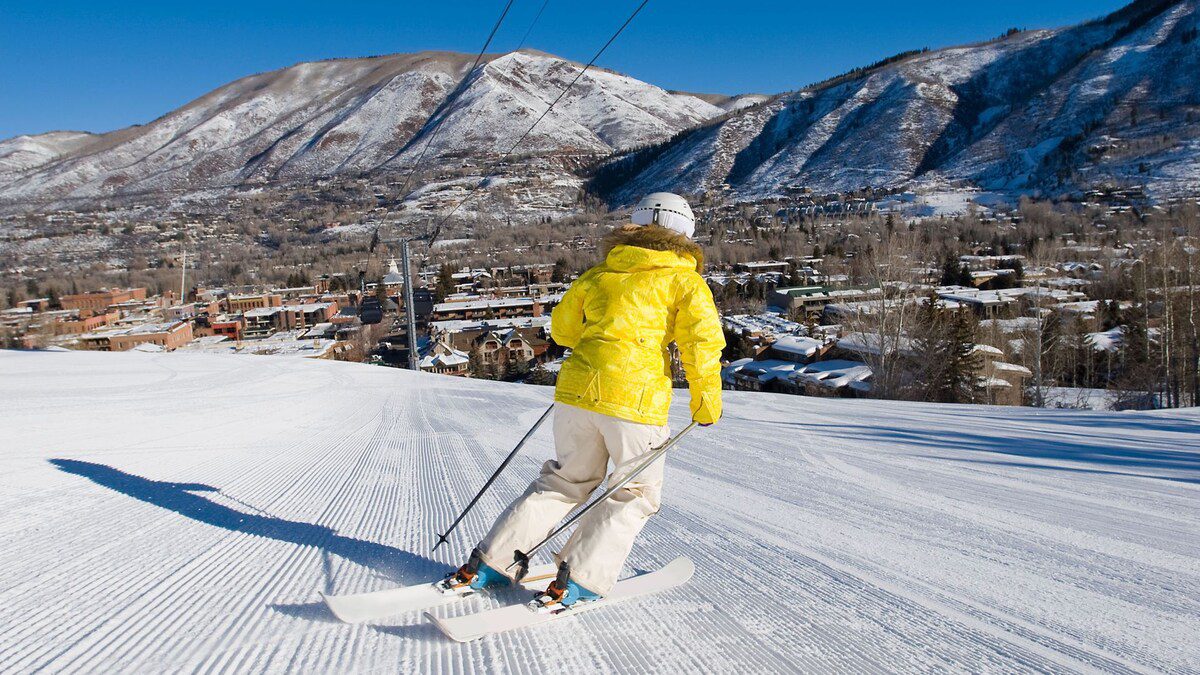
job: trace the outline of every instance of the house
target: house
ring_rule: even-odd
[[[808,395],[835,395],[845,397],[860,397],[869,394],[871,390],[870,380],[873,374],[871,369],[867,364],[860,361],[836,359],[807,364],[790,374],[782,384],[781,392]]]
[[[101,351],[126,351],[142,345],[155,345],[165,350],[173,350],[188,344],[193,338],[191,323],[184,321],[160,323],[145,323],[93,332],[82,335],[77,340],[82,349]]]
[[[781,274],[788,274],[790,267],[790,263],[783,261],[768,260],[770,261],[756,261],[740,263],[736,263],[732,266],[735,272],[746,272],[754,274],[773,272]]]
[[[820,358],[833,347],[834,341],[825,339],[794,335],[785,335],[780,337],[768,347],[766,355],[770,358],[799,363],[809,363]]]
[[[802,311],[809,316],[821,313],[828,305],[835,303],[848,303],[865,301],[877,297],[882,292],[877,288],[861,288],[833,289],[823,286],[778,287],[770,293],[767,299],[767,305],[780,309],[791,316]]]
[[[199,336],[221,336],[236,341],[241,340],[243,336],[244,319],[241,315],[217,314],[197,317],[195,324],[194,332]]]
[[[1002,361],[1003,352],[997,348],[986,345],[976,345],[976,351],[982,358],[983,362],[980,375],[981,382],[986,392],[987,402],[994,405],[1020,406],[1024,401],[1024,391],[1027,380],[1033,376],[1032,371],[1022,366]]]
[[[389,261],[389,270],[383,277],[382,282],[388,295],[397,295],[403,291],[404,280],[404,276],[398,268],[398,262],[394,258]]]
[[[472,340],[472,349],[478,356],[482,365],[506,367],[518,364],[529,364],[546,351],[548,344],[545,340],[525,336],[520,329],[511,328],[506,331],[490,331],[480,334]]]
[[[419,361],[419,366],[422,371],[458,376],[467,376],[469,373],[470,359],[468,354],[452,347],[447,341],[434,341],[427,352]]]
[[[735,390],[769,392],[783,392],[782,382],[802,366],[794,362],[775,359],[747,359],[736,360],[722,371],[723,382]]]
[[[309,328],[318,324],[330,322],[337,313],[338,307],[336,303],[328,302],[314,302],[301,304],[256,308],[244,313],[244,334],[247,339],[260,339],[279,331]]]
[[[49,298],[38,298],[36,299],[24,300],[19,303],[20,306],[29,308],[33,312],[41,312],[49,309]]]
[[[452,302],[436,303],[432,309],[432,317],[433,321],[484,319],[489,318],[503,318],[521,316],[541,316],[545,307],[536,298],[492,298]]]
[[[53,326],[55,335],[65,335],[90,332],[114,323],[119,319],[119,313],[115,311],[106,311],[102,313],[97,313],[90,316],[81,317],[77,314],[70,318],[65,318],[55,322]]]

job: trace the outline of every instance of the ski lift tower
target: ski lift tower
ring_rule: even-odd
[[[416,328],[411,269],[409,239],[403,239],[401,243],[401,255],[403,268],[404,304],[406,319],[406,325],[408,352],[408,369],[415,371],[419,370],[419,361],[417,351]]]
[[[429,241],[430,237],[425,235],[393,240],[399,245],[401,254],[403,297],[403,304],[406,320],[406,325],[408,356],[408,368],[415,371],[419,369],[419,359],[417,350],[415,314],[413,292],[413,277],[411,269],[410,243],[414,241]]]

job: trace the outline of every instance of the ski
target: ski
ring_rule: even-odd
[[[608,595],[599,600],[588,602],[572,608],[564,608],[552,612],[540,613],[529,609],[525,603],[510,605],[455,617],[441,618],[427,611],[426,615],[447,637],[459,642],[468,642],[490,635],[542,624],[561,618],[571,616],[599,607],[668,590],[683,585],[693,576],[695,568],[693,562],[684,557],[679,557],[660,569],[619,581]]]
[[[476,591],[459,595],[443,593],[435,588],[436,581],[413,585],[355,594],[339,595],[322,594],[322,598],[329,609],[338,619],[346,623],[363,623],[414,610],[424,610],[461,599],[474,596]],[[555,578],[556,568],[552,563],[533,568],[521,583],[522,588],[532,591],[541,591]]]

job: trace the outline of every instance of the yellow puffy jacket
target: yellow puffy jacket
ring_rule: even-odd
[[[665,424],[671,399],[671,368],[668,344],[676,342],[690,387],[692,419],[703,424],[715,422],[721,415],[720,357],[725,341],[711,292],[699,273],[703,262],[700,248],[684,236],[654,225],[642,227],[628,225],[613,232],[605,241],[605,260],[576,279],[552,312],[552,337],[560,345],[574,350],[563,364],[557,380],[556,401],[639,423]]]

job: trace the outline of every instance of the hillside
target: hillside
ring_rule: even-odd
[[[935,187],[959,180],[991,190],[1055,195],[1104,185],[1143,186],[1156,198],[1200,194],[1200,83],[1194,75],[1200,71],[1200,4],[1195,0],[1139,0],[1108,17],[1069,28],[1020,32],[987,43],[909,54],[747,108],[634,155],[613,161],[600,175],[594,187],[615,204],[626,204],[652,188],[697,194],[728,183],[737,199],[754,200],[783,196],[794,186],[821,192],[849,191],[867,187]]]
[[[419,616],[399,616],[365,627],[334,623],[317,594],[376,589],[436,576],[458,559],[549,453],[549,432],[542,430],[447,546],[430,556],[436,530],[445,526],[549,400],[549,389],[422,375],[368,366],[262,357],[0,352],[0,568],[0,672],[202,670],[343,672],[824,671],[1194,671],[1200,668],[1200,540],[1200,412],[1123,414],[853,401],[729,393],[726,419],[689,437],[669,458],[663,512],[651,521],[630,558],[634,568],[652,567],[683,553],[697,561],[697,576],[679,591],[557,622],[549,628],[462,645],[448,642]],[[452,613],[495,602],[474,598]]]
[[[578,73],[583,65],[540,52],[528,50],[487,57],[469,76],[465,89],[446,107],[442,103],[473,61],[468,54],[429,52],[305,63],[243,78],[217,89],[149,123],[90,138],[87,143],[67,148],[51,134],[0,141],[0,204],[91,205],[104,198],[128,198],[150,202],[196,192],[230,193],[233,189],[309,183],[321,177],[354,176],[373,171],[402,174],[415,162],[433,125],[441,124],[427,167],[459,170],[465,157],[475,162],[507,149]],[[692,95],[674,94],[624,75],[598,68],[590,71],[520,147],[525,153],[599,156],[662,139],[723,112],[720,108]],[[554,165],[559,174],[570,175],[562,165]]]
[[[585,175],[607,159],[590,188],[614,205],[626,205],[646,192],[666,189],[694,195],[727,186],[735,200],[775,199],[801,187],[824,193],[874,187],[939,190],[960,182],[999,192],[1056,196],[1104,186],[1141,187],[1157,200],[1200,194],[1200,12],[1200,0],[1137,0],[1118,12],[1074,27],[1016,32],[988,42],[930,51],[915,50],[779,96],[676,93],[600,67],[589,71],[521,146],[516,159],[485,190],[477,212],[532,218],[576,210]],[[582,68],[580,64],[532,49],[485,57],[454,101],[443,103],[473,60],[467,53],[429,52],[303,63],[231,82],[149,123],[98,135],[62,132],[0,140],[0,212],[12,214],[44,209],[204,203],[221,208],[231,195],[281,192],[333,180],[370,195],[406,174],[439,124],[419,191],[405,190],[402,219],[443,212],[480,178]]]

